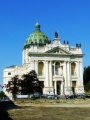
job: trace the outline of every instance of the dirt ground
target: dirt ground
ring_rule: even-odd
[[[90,108],[85,108],[87,107],[83,108],[74,108],[58,107],[37,107],[33,106],[35,107],[31,107],[25,106],[27,107],[23,107],[16,109],[10,110],[8,111],[9,115],[9,117],[13,120],[90,120]]]
[[[55,100],[57,101],[52,100],[46,101],[48,100],[43,100],[27,101],[23,100],[21,101],[17,101],[14,103],[18,106],[17,108],[8,110],[9,117],[13,120],[90,120],[90,100],[86,99],[88,100]]]

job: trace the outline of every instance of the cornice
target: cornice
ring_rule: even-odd
[[[30,56],[43,56],[41,57],[46,56],[44,57],[49,56],[49,57],[52,56],[50,57],[55,56],[60,56],[61,58],[61,56],[65,57],[63,56],[76,57],[83,57],[84,54],[66,54],[54,53],[39,53],[35,52],[31,52],[27,55]]]

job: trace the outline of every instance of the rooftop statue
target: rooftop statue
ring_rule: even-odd
[[[55,32],[55,38],[58,38],[58,34],[59,33]]]

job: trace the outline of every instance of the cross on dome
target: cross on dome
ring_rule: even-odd
[[[37,21],[35,25],[35,30],[38,31],[40,31],[40,25]]]

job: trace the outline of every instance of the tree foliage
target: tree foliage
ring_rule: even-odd
[[[6,96],[3,91],[0,91],[0,99],[2,99],[6,97]]]
[[[15,76],[10,80],[12,81],[8,81],[7,87],[7,91],[12,93],[13,99],[17,98],[16,97],[16,95],[19,91],[20,86],[21,84],[21,80],[19,79],[17,75]]]
[[[90,89],[90,66],[86,67],[84,69],[83,77],[84,83],[85,91],[89,91]]]
[[[90,89],[90,83],[86,83],[88,84],[85,84],[85,90],[87,93]]]
[[[33,70],[28,73],[23,75],[22,78],[23,79],[19,79],[17,75],[12,78],[10,82],[9,80],[7,86],[7,91],[12,93],[13,97],[13,99],[15,99],[17,94],[17,93],[24,94],[28,94],[28,95],[35,92],[39,92],[40,87],[39,84],[39,80],[38,80],[36,72]]]
[[[85,66],[83,75],[84,83],[85,84],[86,84],[90,82],[90,66],[86,67]]]
[[[22,92],[26,94],[30,94],[35,92],[39,92],[39,80],[38,80],[36,72],[34,70],[30,71],[28,74],[24,74],[23,76],[23,79],[21,84]]]

